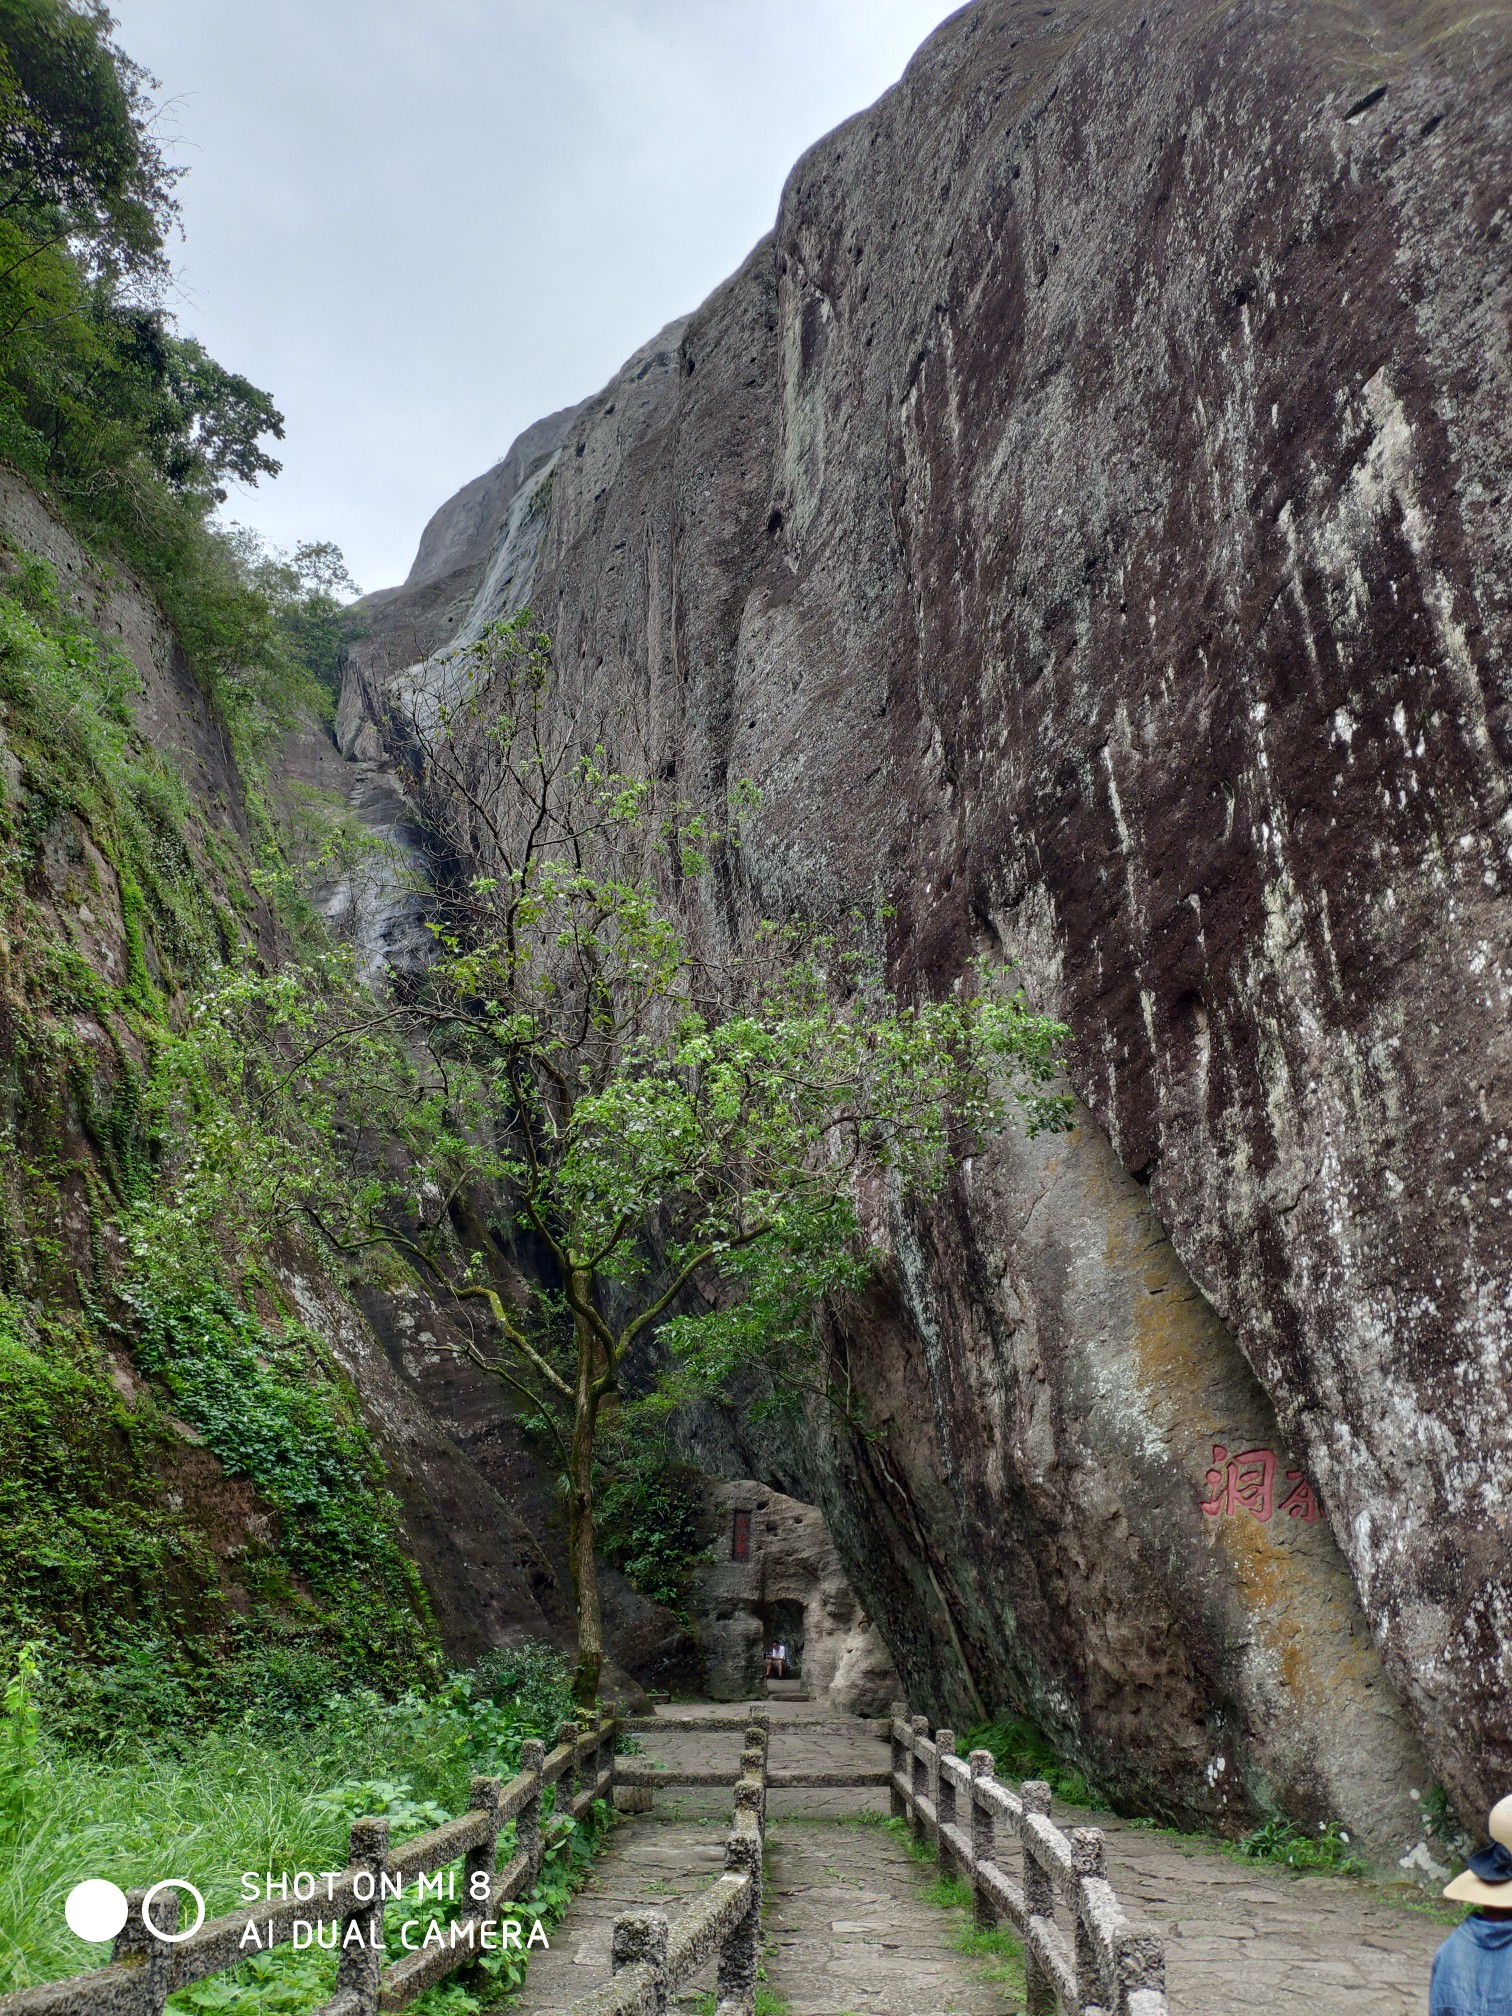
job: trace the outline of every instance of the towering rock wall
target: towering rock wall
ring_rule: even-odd
[[[763,788],[734,911],[829,913],[858,899],[895,905],[889,956],[900,988],[945,988],[976,954],[1017,958],[1034,1001],[1069,1020],[1081,1122],[1071,1138],[996,1143],[929,1214],[881,1216],[891,1262],[867,1305],[834,1311],[831,1340],[875,1437],[821,1423],[778,1444],[711,1417],[696,1430],[709,1457],[824,1504],[851,1578],[917,1704],[953,1720],[1008,1705],[1035,1713],[1117,1795],[1169,1812],[1239,1817],[1268,1805],[1346,1819],[1401,1850],[1435,1777],[1469,1815],[1512,1777],[1507,1645],[1509,1125],[1507,691],[1512,588],[1512,15],[1457,0],[1371,4],[977,0],[938,30],[897,88],[798,163],[771,239],[706,303],[576,411],[537,473],[530,529],[510,496],[494,504],[499,544],[449,586],[396,591],[351,669],[343,732],[354,747],[388,672],[528,589],[554,631],[561,680],[634,698],[662,771],[715,801],[741,775]]]

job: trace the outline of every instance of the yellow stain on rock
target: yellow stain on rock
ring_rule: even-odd
[[[1303,1467],[1282,1445],[1274,1410],[1228,1330],[1191,1280],[1141,1192],[1116,1164],[1102,1173],[1106,1265],[1112,1278],[1127,1284],[1128,1328],[1145,1413],[1169,1452],[1173,1478],[1187,1492],[1206,1547],[1221,1558],[1223,1575],[1246,1621],[1246,1633],[1298,1705],[1336,1701],[1341,1684],[1363,1683],[1380,1669],[1374,1646],[1357,1620],[1357,1603],[1346,1565],[1324,1521],[1309,1526],[1275,1510],[1267,1523],[1244,1511],[1212,1517],[1199,1512],[1215,1443],[1235,1454],[1249,1448],[1271,1448],[1277,1456],[1275,1507],[1291,1488],[1286,1471]]]

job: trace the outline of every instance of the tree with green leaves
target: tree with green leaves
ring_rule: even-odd
[[[1050,1089],[1066,1030],[1035,1012],[1004,973],[982,974],[941,998],[897,1003],[867,949],[864,920],[833,931],[793,922],[759,924],[734,943],[715,944],[698,897],[715,867],[729,871],[753,793],[735,790],[724,823],[666,800],[646,769],[617,767],[605,755],[607,725],[571,705],[552,672],[549,640],[527,612],[492,629],[476,646],[414,676],[399,701],[447,901],[429,974],[379,1014],[405,1031],[432,1109],[431,1150],[411,1176],[370,1197],[371,1221],[358,1236],[405,1251],[457,1297],[487,1305],[493,1325],[466,1348],[553,1436],[565,1474],[578,1628],[577,1700],[595,1699],[604,1655],[595,1543],[594,1451],[602,1418],[654,1359],[673,1380],[702,1387],[751,1357],[770,1361],[804,1335],[820,1298],[863,1280],[873,1261],[858,1208],[858,1184],[871,1178],[902,1199],[934,1195],[957,1158],[1019,1110],[1031,1129],[1064,1124],[1067,1100]],[[325,1225],[340,1244],[354,1243],[354,1227]]]
[[[330,541],[301,541],[289,550],[268,548],[253,529],[238,525],[228,534],[250,584],[266,598],[288,652],[313,682],[331,708],[340,696],[343,650],[354,632],[349,605],[361,592],[351,576],[339,546]]]
[[[178,215],[174,192],[181,171],[168,164],[156,136],[150,77],[112,41],[113,20],[99,0],[0,0],[0,393],[0,437],[9,453],[64,492],[86,500],[128,484],[134,459],[176,492],[208,505],[224,500],[224,478],[252,482],[279,469],[262,445],[264,435],[282,436],[282,420],[268,395],[175,332],[160,303],[168,269],[165,240]]]
[[[47,491],[85,541],[126,560],[157,595],[197,671],[217,701],[223,681],[256,666],[274,638],[267,604],[237,572],[211,517],[232,482],[252,484],[280,469],[268,446],[283,436],[283,420],[269,394],[209,356],[193,338],[180,333],[164,304],[179,171],[163,155],[150,77],[112,39],[115,25],[102,0],[0,0],[0,453]]]
[[[0,0],[0,216],[37,244],[74,243],[85,272],[94,278],[105,272],[160,278],[164,271],[163,240],[177,213],[173,190],[181,172],[168,165],[153,135],[152,79],[112,41],[113,20],[98,0]]]

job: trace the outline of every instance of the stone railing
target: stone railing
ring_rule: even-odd
[[[128,1917],[109,1964],[92,1972],[0,1996],[0,2016],[159,2016],[170,1992],[232,1968],[248,1957],[246,1928],[256,1925],[259,1952],[293,1943],[296,1927],[338,1926],[338,1972],[335,1991],[320,2016],[374,2016],[401,2008],[485,1949],[483,1928],[507,1903],[523,1901],[535,1886],[553,1831],[567,1831],[612,1789],[618,1722],[601,1718],[588,1726],[564,1723],[549,1754],[539,1739],[522,1744],[522,1771],[507,1784],[483,1776],[472,1781],[468,1812],[391,1850],[387,1821],[360,1818],[350,1829],[347,1869],[315,1884],[311,1897],[260,1901],[205,1924],[187,1937],[176,1939],[178,1892],[170,1890],[153,1899],[151,1927],[143,1917],[143,1892],[128,1895]],[[421,1946],[385,1969],[382,1934],[385,1903],[461,1858],[463,1913],[445,1927],[446,1944]],[[500,1831],[514,1821],[512,1852],[502,1869],[497,1868]],[[556,1812],[542,1824],[542,1793],[557,1784]]]
[[[891,1725],[891,1799],[893,1815],[908,1819],[916,1839],[934,1848],[942,1873],[970,1884],[978,1927],[1010,1923],[1025,1945],[1026,2016],[1170,2016],[1164,1989],[1164,1948],[1155,1933],[1130,1922],[1105,1875],[1104,1835],[1098,1828],[1078,1828],[1065,1835],[1052,1821],[1050,1788],[1040,1781],[1026,1781],[1017,1794],[995,1780],[992,1753],[979,1749],[960,1759],[952,1732],[941,1728],[931,1739],[927,1717],[909,1715],[907,1703],[895,1703]],[[1003,1866],[1006,1850],[1020,1849],[1021,1882]],[[1065,1907],[1065,1924],[1056,1922],[1057,1901]]]
[[[570,2016],[660,2016],[707,1962],[717,1954],[716,2016],[753,2016],[761,1942],[762,1870],[768,1776],[769,1727],[765,1713],[756,1713],[748,1724],[734,1792],[733,1824],[726,1843],[724,1873],[672,1920],[655,1910],[620,1913],[613,1924],[611,1980],[571,2005]],[[615,1772],[616,1784],[624,1780],[630,1768],[621,1761]],[[634,1783],[647,1775],[636,1771]],[[654,1782],[668,1783],[665,1773]],[[728,1785],[727,1771],[718,1781]]]
[[[659,1789],[721,1788],[731,1784],[729,1767],[677,1768],[620,1757],[615,1762],[616,1801],[625,1810],[650,1810],[652,1793]],[[891,1781],[887,1768],[843,1767],[830,1770],[772,1768],[768,1763],[764,1781],[770,1790],[883,1788]],[[620,1726],[628,1732],[722,1734],[739,1725],[706,1717],[663,1714],[623,1718]],[[797,1727],[834,1727],[833,1718],[799,1718],[783,1716],[781,1726],[784,1732]],[[856,1723],[885,1739],[890,1725],[884,1719]],[[765,1710],[752,1713],[747,1729],[767,1726],[769,1718]],[[625,1789],[641,1796],[633,1809],[623,1797]]]

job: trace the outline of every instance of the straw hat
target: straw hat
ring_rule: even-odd
[[[1488,1821],[1490,1844],[1468,1856],[1466,1870],[1447,1885],[1443,1893],[1446,1899],[1512,1911],[1512,1794],[1500,1800],[1492,1809]]]

